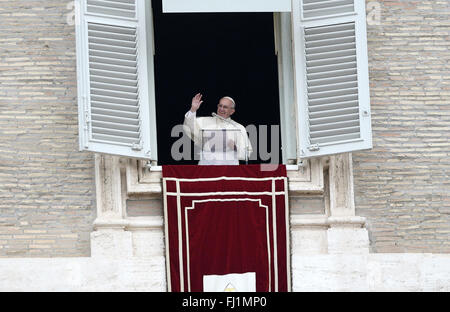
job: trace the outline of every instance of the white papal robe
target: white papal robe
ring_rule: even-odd
[[[185,114],[184,125],[183,127],[185,132],[194,143],[201,148],[199,165],[238,165],[240,160],[248,160],[252,151],[252,147],[245,128],[241,125],[230,118],[225,119],[218,116],[208,117],[201,117],[197,118],[195,113],[189,111]]]

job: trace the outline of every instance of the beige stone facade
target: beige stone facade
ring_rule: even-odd
[[[381,12],[379,24],[368,25],[368,43],[373,137],[374,147],[371,151],[353,154],[355,197],[357,215],[366,217],[373,252],[419,253],[423,252],[450,253],[450,52],[450,1],[398,1],[378,1]]]
[[[91,255],[90,236],[97,216],[94,154],[78,152],[77,89],[75,43],[75,29],[67,20],[73,12],[69,2],[59,1],[0,1],[0,152],[0,257],[74,257]],[[367,1],[369,15],[379,8],[379,15],[368,24],[368,44],[374,149],[353,154],[353,179],[356,216],[365,217],[372,253],[417,253],[449,253],[450,249],[450,143],[450,69],[449,65],[450,5],[449,1]],[[325,215],[330,212],[329,181],[328,164],[324,163],[323,191],[319,179],[310,192],[295,192],[295,186],[290,201],[292,215]],[[160,199],[128,190],[131,195],[123,202],[129,215],[161,215]],[[306,221],[301,217],[295,227],[312,232],[325,239],[318,229],[328,229],[330,221]],[[335,238],[346,234],[335,228]]]
[[[87,256],[91,253],[89,236],[95,216],[94,156],[90,154],[78,152],[78,132],[76,91],[77,87],[74,25],[67,24],[68,1],[0,1],[0,188],[0,257],[54,257]]]

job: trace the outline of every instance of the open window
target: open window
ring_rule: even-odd
[[[207,98],[201,111],[206,115],[213,112],[220,96],[227,95],[238,98],[236,120],[244,125],[253,124],[280,125],[282,163],[292,163],[300,159],[371,148],[371,137],[365,14],[365,2],[361,0],[264,0],[231,1],[215,0],[184,1],[180,0],[77,0],[77,52],[80,149],[135,158],[164,162],[170,152],[170,139],[168,129],[182,122],[184,113],[189,109],[190,101],[195,92],[205,93]],[[207,43],[188,44],[194,33],[210,38]],[[258,114],[258,110],[267,110],[270,121]],[[156,7],[163,5],[158,9],[173,13],[156,14]],[[203,58],[206,69],[198,65]],[[201,90],[202,86],[209,84],[208,91]],[[256,62],[259,57],[265,65],[261,66]],[[245,42],[237,38],[248,38]]]
[[[158,134],[158,164],[198,164],[198,155],[194,155],[194,147],[190,140],[189,157],[179,160],[173,160],[172,146],[178,151],[182,128],[175,131],[174,126],[183,122],[185,113],[190,109],[192,97],[198,92],[202,92],[204,101],[196,116],[208,116],[217,111],[218,100],[224,96],[230,96],[236,100],[236,111],[232,117],[236,121],[245,126],[249,126],[256,130],[250,137],[254,150],[260,146],[260,153],[254,152],[248,163],[280,162],[281,147],[280,143],[280,114],[277,58],[275,48],[273,12],[262,12],[170,13],[163,13],[162,1],[153,1],[153,16],[155,51],[155,75],[157,130]],[[264,139],[265,147],[260,144]]]

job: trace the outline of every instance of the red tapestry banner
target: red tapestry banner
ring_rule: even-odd
[[[281,165],[267,172],[259,165],[224,166],[196,166],[163,166],[163,187],[168,290],[175,292],[231,291],[285,292],[290,290],[290,274],[288,201],[286,167]]]

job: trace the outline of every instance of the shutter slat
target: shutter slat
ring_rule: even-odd
[[[329,98],[334,98],[339,96],[348,95],[352,95],[357,94],[358,90],[358,88],[350,88],[348,89],[338,89],[330,91],[325,91],[310,93],[308,93],[308,97],[310,100],[317,99],[323,99],[325,100]]]
[[[328,118],[328,122],[326,123],[322,123],[314,124],[310,125],[311,129],[311,137],[320,136],[322,135],[322,132],[334,130],[332,131],[339,131],[343,129],[346,131],[350,129],[355,129],[360,126],[359,125],[359,119],[353,120],[349,120],[339,121],[337,117],[333,121],[334,116],[333,118]]]
[[[338,122],[349,121],[355,121],[357,120],[359,124],[359,115],[358,113],[354,114],[347,114],[339,115],[338,111],[334,111],[335,115],[325,117],[313,118],[312,114],[310,114],[310,124],[313,126],[317,125],[321,125],[325,127],[329,124],[340,126],[341,125],[336,123]]]
[[[122,91],[124,92],[136,94],[138,90],[138,88],[136,87],[129,86],[118,84],[111,84],[99,82],[95,82],[97,81],[91,79],[91,87],[95,89],[111,90],[118,91]]]
[[[98,30],[89,30],[88,34],[90,37],[97,38],[105,38],[122,41],[134,41],[136,37],[135,33],[128,34],[124,34],[119,32],[115,33],[110,31]]]
[[[321,53],[317,53],[313,55],[307,55],[306,58],[307,61],[321,60],[325,59],[334,58],[344,57],[351,56],[355,56],[356,54],[356,49],[347,49],[349,50],[335,51]]]
[[[326,33],[330,33],[351,30],[349,31],[353,31],[354,29],[353,25],[350,23],[344,23],[340,24],[337,24],[321,26],[309,28],[304,29],[306,35],[312,35]]]
[[[92,69],[96,69],[120,73],[137,74],[137,68],[135,67],[110,65],[112,64],[99,63],[92,61],[90,63],[90,68]]]
[[[120,61],[129,61],[136,62],[137,60],[136,55],[133,55],[115,52],[98,50],[91,50],[91,54],[90,52],[91,57],[99,57],[112,59]]]
[[[98,6],[102,6],[120,9],[130,10],[134,10],[134,6],[133,1],[129,2],[118,1],[114,1],[108,0],[110,1],[100,0],[88,0],[87,3],[90,4]]]
[[[100,128],[116,130],[121,130],[131,132],[137,133],[135,132],[139,131],[139,126],[130,125],[126,125],[122,123],[115,123],[100,121],[93,121],[92,124],[92,126],[96,128]]]
[[[94,133],[92,136],[93,139],[102,142],[116,142],[131,146],[133,144],[138,143],[138,141],[134,138],[122,137],[113,135],[109,135],[97,133]]]
[[[310,80],[321,79],[344,76],[353,75],[357,74],[357,69],[355,68],[351,68],[349,69],[343,69],[331,70],[327,72],[323,72],[317,73],[307,74],[307,79]]]
[[[138,105],[138,100],[134,100],[128,99],[118,98],[101,95],[92,94],[91,98],[93,101],[97,101],[102,102],[120,104],[127,105],[131,105],[135,106]]]
[[[356,68],[357,64],[356,62],[348,62],[346,63],[332,64],[320,66],[316,66],[308,67],[308,73],[316,73],[327,72],[344,69]]]
[[[129,1],[104,0],[87,0],[87,12],[91,14],[98,14],[107,15],[112,17],[125,18],[136,18],[136,5],[135,0]]]
[[[309,117],[310,115],[311,120],[323,117],[337,116],[341,115],[350,114],[354,114],[359,113],[359,108],[357,107],[351,107],[347,108],[337,109],[332,109],[315,112],[310,112]]]
[[[91,107],[93,108],[97,108],[115,111],[124,112],[130,112],[134,113],[131,118],[137,118],[138,116],[138,112],[139,108],[137,107],[125,105],[106,103],[98,102],[94,101],[91,101]]]
[[[90,37],[89,43],[94,44],[99,44],[107,46],[115,47],[120,48],[120,47],[133,49],[130,51],[135,51],[136,44],[134,40],[133,41],[127,40],[119,40],[102,37]],[[133,55],[133,52],[129,53]]]
[[[330,110],[331,110],[354,107],[358,107],[358,103],[358,100],[348,101],[337,102],[330,104],[325,104],[319,105],[309,106],[309,110],[311,113],[314,112],[318,112]]]
[[[117,9],[107,8],[99,6],[91,5],[88,6],[88,11],[92,13],[96,13],[106,15],[112,15],[124,17],[133,18],[135,15],[135,13],[130,11]]]
[[[125,112],[119,112],[110,110],[98,109],[93,109],[92,120],[105,121],[116,123],[121,123],[129,125],[138,125],[139,121],[135,118],[131,118],[123,117],[124,114],[125,116]],[[112,115],[107,115],[108,113]]]
[[[102,76],[110,78],[110,77],[115,78],[123,79],[125,80],[129,80],[135,82],[137,81],[137,74],[132,74],[120,72],[116,72],[104,70],[96,69],[91,69],[90,72],[91,75],[98,76]]]
[[[358,126],[354,126],[339,128],[333,128],[329,130],[325,130],[321,131],[317,130],[318,131],[311,131],[310,135],[311,139],[315,139],[329,136],[333,136],[343,134],[358,133],[358,135],[360,131],[359,127],[359,123],[358,121]]]
[[[354,30],[350,29],[346,29],[338,30],[334,29],[330,32],[326,31],[325,32],[326,28],[322,28],[320,32],[315,32],[312,34],[306,34],[307,38],[306,44],[316,43],[321,44],[332,44],[333,41],[338,40],[344,38],[350,38],[355,36]],[[327,43],[325,43],[325,40],[332,40]]]
[[[338,6],[344,4],[352,4],[354,0],[303,0],[303,5],[304,9],[311,9],[326,8],[332,6]]]
[[[352,49],[356,49],[356,46],[354,42],[350,42],[352,43],[334,44],[336,45],[331,44],[327,46],[316,47],[312,48],[307,48],[306,51],[309,55],[313,56],[314,54],[325,53],[329,52],[330,50],[333,51],[342,51]]]
[[[308,86],[318,86],[334,84],[340,83],[342,82],[357,81],[357,75],[355,74],[353,75],[349,75],[337,77],[324,78],[320,79],[316,79],[313,81],[307,81]]]
[[[89,49],[91,50],[98,51],[102,51],[115,52],[132,55],[136,55],[137,50],[136,49],[136,48],[123,47],[105,44],[101,44],[93,42],[89,43]]]
[[[108,0],[111,2],[126,3],[131,4],[135,4],[135,1],[137,0]]]
[[[104,134],[122,137],[134,138],[137,140],[139,139],[139,135],[137,132],[133,131],[118,130],[105,128],[99,127],[92,127],[92,129],[93,133],[100,134]]]
[[[353,80],[355,81],[337,83],[331,84],[324,84],[312,87],[308,87],[308,92],[312,94],[318,92],[325,91],[329,91],[339,89],[353,88],[357,87],[357,80]]]
[[[327,98],[323,99],[312,99],[308,101],[310,106],[313,106],[323,104],[329,104],[342,102],[347,101],[351,101],[358,100],[358,95],[356,94],[354,95],[347,95],[332,97]]]
[[[339,142],[342,144],[353,141],[357,139],[360,139],[360,134],[358,133],[351,133],[349,134],[331,135],[320,138],[317,138],[311,139],[311,143],[314,144],[324,144],[328,143]]]
[[[327,46],[331,46],[339,44],[355,42],[354,32],[350,36],[335,38],[329,38],[320,40],[310,41],[306,42],[306,48],[322,47]]]
[[[91,93],[95,95],[102,95],[112,97],[116,97],[122,99],[128,99],[137,100],[138,96],[136,93],[132,93],[119,91],[114,91],[106,89],[103,89],[91,88]]]
[[[137,91],[137,80],[132,80],[115,78],[107,77],[104,76],[90,75],[90,78],[91,82],[98,82],[119,86],[123,86],[136,87],[136,93]]]
[[[307,67],[310,68],[317,66],[320,66],[334,64],[345,63],[349,62],[356,61],[356,57],[355,55],[351,55],[349,56],[345,56],[341,57],[324,59],[315,61],[308,61],[307,63]]]
[[[309,10],[304,12],[304,18],[321,17],[331,15],[346,13],[352,12],[354,8],[353,4],[349,5],[346,5],[339,7],[326,8]]]
[[[320,17],[324,17],[337,14],[348,13],[354,12],[354,0],[329,0],[325,1],[321,0],[317,1],[313,1],[303,0],[303,16],[305,19],[309,18]]]
[[[89,23],[88,26],[88,30],[100,31],[104,33],[117,34],[122,34],[135,35],[136,33],[136,29],[112,25],[101,24],[95,23]]]
[[[123,60],[112,58],[105,57],[91,56],[90,59],[93,63],[99,63],[115,65],[126,67],[136,68],[137,67],[137,63],[136,60],[128,61],[130,60]]]

